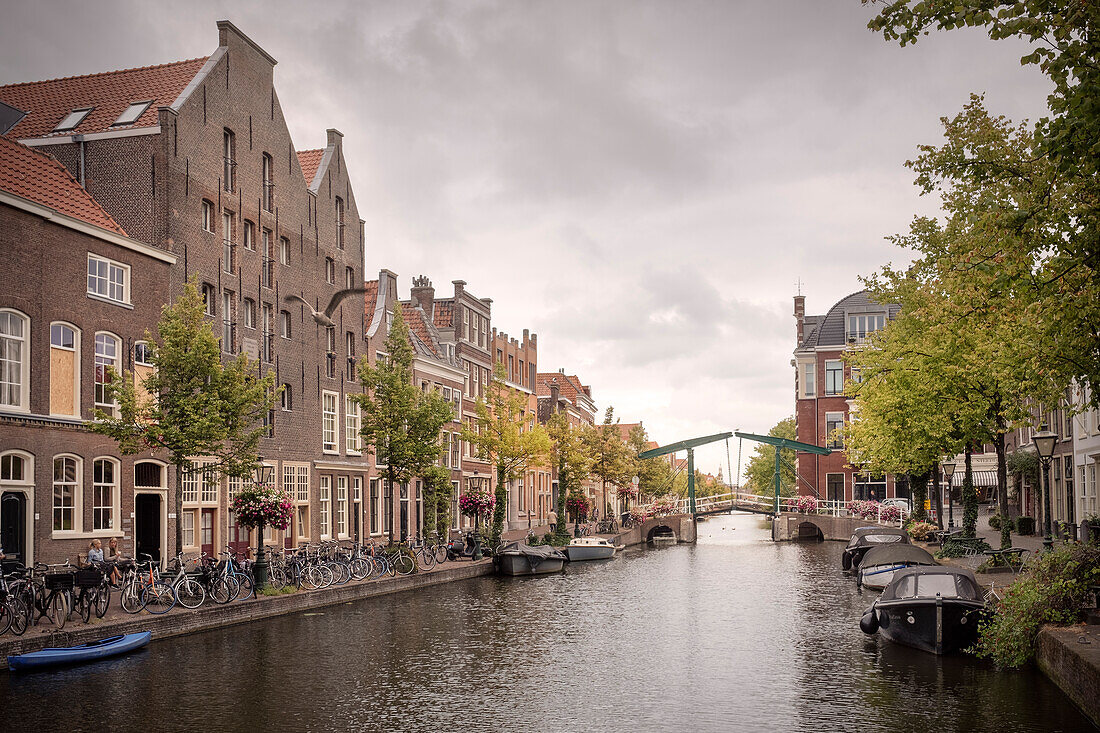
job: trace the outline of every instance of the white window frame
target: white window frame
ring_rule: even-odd
[[[3,360],[0,364],[0,379],[4,379],[3,385],[13,386],[18,384],[18,403],[0,402],[0,409],[21,412],[30,412],[29,394],[31,377],[30,370],[30,360],[31,338],[30,332],[31,320],[29,316],[15,309],[0,308],[0,317],[8,317],[21,324],[21,335],[17,337],[5,334],[0,336],[0,355]],[[6,364],[15,365],[7,369],[18,369],[18,376],[10,380],[4,373]],[[8,349],[17,343],[19,350],[18,358],[12,359],[7,358]],[[19,379],[17,384],[13,379]]]
[[[343,475],[339,475],[336,480],[337,486],[335,521],[335,529],[337,538],[345,540],[348,536],[348,490],[347,477]]]
[[[338,423],[339,409],[339,393],[325,390],[322,394],[322,452],[328,454],[339,454],[339,427]],[[331,397],[331,411],[328,402]]]
[[[361,455],[362,448],[360,431],[361,423],[361,405],[355,400],[353,395],[349,394],[345,396],[345,452],[350,455]]]
[[[130,266],[93,253],[88,252],[88,272],[87,293],[89,297],[111,303],[131,305],[130,294],[131,270]],[[121,289],[121,297],[115,297],[115,288]],[[105,271],[101,274],[99,270],[101,265]],[[91,268],[96,265],[96,272]]]
[[[331,502],[332,500],[331,475],[323,474],[319,478],[319,499],[320,507],[319,511],[320,531],[321,539],[327,539],[331,538]]]
[[[289,412],[293,411],[293,397],[292,386],[288,383],[283,383],[280,395],[280,406],[282,411]]]
[[[845,414],[841,411],[829,411],[825,413],[825,438],[827,447],[834,448],[843,448],[843,437],[842,432],[845,420]],[[839,428],[835,428],[837,431],[837,437],[833,437],[832,432],[829,427],[830,423],[839,425]]]
[[[830,396],[842,395],[844,389],[843,360],[825,360],[825,382],[823,395]],[[835,390],[830,388],[830,372],[836,372],[839,371],[839,378],[834,386]],[[830,365],[838,365],[837,368],[830,368]]]
[[[289,267],[291,263],[290,250],[290,240],[286,237],[280,237],[280,244],[279,248],[281,265]]]
[[[93,463],[92,503],[93,531],[114,531],[120,529],[120,490],[121,462],[115,458],[107,456],[94,458]],[[113,482],[101,482],[96,480],[96,465],[102,463],[112,466]],[[99,489],[106,488],[109,493],[109,504],[97,503]],[[97,526],[100,513],[105,507],[108,511],[109,526]]]
[[[242,303],[243,307],[243,327],[250,329],[255,329],[256,319],[256,300],[249,298],[244,298]]]
[[[80,371],[81,361],[81,330],[71,323],[63,321],[55,321],[50,324],[50,348],[51,352],[50,369],[50,399],[51,405],[50,414],[68,417],[80,417],[81,409]],[[52,352],[55,350],[72,352],[74,365],[73,374],[73,381],[71,385],[74,409],[72,413],[55,413],[52,408],[53,385],[52,358]],[[65,328],[72,332],[72,347],[54,344],[53,332],[55,327]]]
[[[215,208],[213,202],[203,199],[202,202],[202,210],[201,225],[204,232],[215,234]]]
[[[83,459],[79,456],[73,454],[63,453],[54,456],[51,462],[51,530],[54,535],[76,534],[82,532],[83,506],[83,493],[82,489],[83,477]],[[63,504],[59,507],[63,512],[67,509],[70,513],[70,529],[56,529],[56,514],[59,508],[57,501],[57,487],[59,483],[56,479],[56,462],[62,459],[73,460],[75,467],[75,478],[73,482],[61,481],[60,486],[71,486],[71,505],[67,507]]]
[[[255,232],[255,223],[249,220],[243,220],[243,245],[246,250],[252,251],[256,251]]]
[[[111,332],[100,331],[95,333],[94,342],[93,404],[95,408],[99,409],[108,414],[117,417],[119,406],[117,400],[108,403],[100,401],[100,384],[105,389],[109,382],[100,380],[100,366],[104,366],[104,376],[107,367],[114,367],[121,377],[122,339]],[[105,356],[101,356],[100,351],[101,337],[103,342],[113,341],[115,349],[113,363],[108,363]]]

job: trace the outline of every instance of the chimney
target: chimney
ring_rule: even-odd
[[[560,387],[556,378],[552,378],[549,383],[552,408],[551,409],[551,414],[557,413],[559,410]]]
[[[337,146],[342,142],[343,134],[339,131],[333,128],[326,129],[327,137],[327,146],[332,147]]]
[[[805,302],[805,296],[798,295],[794,297],[794,313],[797,323],[797,343],[800,347],[803,342],[804,338]]]
[[[420,307],[427,314],[431,315],[434,302],[434,288],[430,280],[425,276],[413,277],[411,292],[411,299],[414,307]]]

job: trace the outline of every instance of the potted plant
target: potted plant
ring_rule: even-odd
[[[1035,518],[1030,516],[1019,516],[1016,521],[1017,534],[1022,535],[1034,535],[1035,531]]]

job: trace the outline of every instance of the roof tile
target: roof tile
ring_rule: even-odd
[[[316,149],[312,150],[295,151],[301,167],[307,187],[311,185],[324,155],[325,149]]]

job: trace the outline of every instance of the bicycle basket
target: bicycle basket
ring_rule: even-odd
[[[103,574],[98,568],[92,567],[87,568],[83,568],[75,573],[75,583],[76,587],[85,588],[97,587],[102,582]]]
[[[58,572],[54,573],[49,573],[44,576],[45,584],[46,588],[50,590],[72,589],[74,586],[75,573],[71,572]]]

